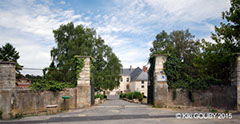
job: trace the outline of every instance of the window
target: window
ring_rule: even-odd
[[[129,82],[129,78],[127,78],[127,82]]]
[[[144,81],[140,82],[143,84],[144,84]]]
[[[144,88],[144,85],[140,86],[143,88]]]
[[[121,82],[123,82],[123,78],[121,78]]]
[[[129,89],[129,84],[127,84],[126,87],[126,89]]]

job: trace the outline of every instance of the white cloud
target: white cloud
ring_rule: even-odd
[[[190,31],[199,32],[205,35],[199,38],[207,38],[209,36],[205,34],[214,31],[214,25],[209,23],[208,20],[218,20],[221,16],[221,12],[229,8],[229,0],[177,0],[125,0],[121,1],[115,0],[113,6],[110,6],[102,12],[101,10],[97,10],[96,12],[89,10],[78,15],[74,9],[63,9],[51,7],[49,6],[55,5],[49,1],[44,1],[41,4],[31,0],[25,1],[14,1],[0,2],[0,16],[5,18],[0,18],[0,45],[4,44],[7,42],[13,43],[19,51],[21,56],[19,62],[27,67],[43,68],[49,65],[50,61],[50,51],[54,44],[54,40],[52,30],[58,28],[60,24],[67,23],[74,20],[75,25],[81,24],[96,29],[98,34],[113,48],[113,50],[121,60],[124,67],[129,67],[131,64],[134,67],[145,65],[148,59],[152,40],[154,40],[156,34],[163,30],[171,31],[173,30],[190,28]],[[56,4],[66,4],[65,0]],[[41,71],[33,74],[41,74]]]
[[[60,4],[62,4],[63,5],[67,3],[64,1],[60,1],[59,5]]]
[[[54,45],[54,39],[53,35],[52,30],[58,28],[61,24],[65,24],[71,21],[75,21],[76,23],[81,24],[80,23],[87,26],[91,24],[91,22],[82,21],[82,17],[80,14],[76,14],[72,9],[63,10],[55,8],[48,7],[53,3],[46,2],[46,3],[37,4],[33,1],[29,0],[30,1],[18,1],[4,2],[0,7],[0,16],[5,18],[0,18],[0,45],[4,45],[7,41],[16,47],[20,54],[19,63],[26,68],[38,68],[42,69],[50,64],[51,60],[50,55],[50,51]],[[41,75],[42,71],[41,70],[35,71],[23,70],[23,74],[30,73]]]
[[[122,1],[114,0],[116,6],[111,7],[108,14],[102,15],[101,22],[103,19],[104,24],[94,24],[98,32],[102,35],[106,42],[113,46],[114,50],[117,54],[121,60],[124,66],[129,67],[130,64],[142,64],[148,59],[149,55],[149,48],[151,47],[151,43],[157,33],[158,33],[162,30],[167,30],[169,31],[189,28],[191,32],[192,31],[196,32],[200,32],[202,37],[196,36],[200,39],[206,37],[206,34],[209,34],[214,31],[214,25],[207,20],[217,20],[221,19],[221,12],[227,10],[230,5],[229,0],[177,0],[179,1],[173,0],[124,0]],[[132,42],[122,42],[127,40]],[[135,44],[131,43],[135,41]]]

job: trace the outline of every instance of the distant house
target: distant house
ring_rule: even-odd
[[[147,96],[148,80],[148,75],[147,71],[148,71],[146,66],[143,66],[143,69],[139,68],[140,67],[134,68],[133,69],[131,65],[130,68],[126,68],[122,69],[120,74],[121,78],[120,81],[120,86],[112,91],[118,91],[122,93],[124,93],[134,91],[138,91],[146,96]]]
[[[27,81],[29,80],[25,78],[19,78],[21,79],[17,79],[16,86],[17,87],[29,87],[31,85],[31,81]]]

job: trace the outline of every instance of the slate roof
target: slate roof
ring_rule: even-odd
[[[148,80],[148,73],[143,71],[142,71],[140,75],[138,75],[138,77],[134,80],[139,81],[144,80]]]
[[[135,81],[144,80],[148,80],[148,73],[143,71],[143,70],[138,67],[136,68],[131,70],[130,68],[126,69],[126,68],[121,70],[120,76],[121,74],[121,76],[126,75],[130,75],[131,77],[131,81],[137,80]]]
[[[126,75],[130,75],[135,69],[136,68],[132,68],[132,70],[129,68],[124,68],[126,69],[121,69],[120,75],[122,76]]]

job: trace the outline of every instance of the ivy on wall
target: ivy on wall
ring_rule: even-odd
[[[79,77],[83,67],[84,67],[84,62],[85,58],[81,58],[78,56],[74,56],[74,69],[73,69],[75,74],[76,80],[75,78],[76,82],[75,84],[70,82],[61,82],[53,80],[51,80],[44,78],[36,81],[31,84],[30,88],[33,90],[49,90],[55,92],[63,90],[65,88],[72,88],[76,86],[77,84],[77,80]]]
[[[43,80],[39,80],[35,82],[33,82],[30,86],[31,90],[47,90],[55,92],[63,90],[65,88],[72,88],[76,86],[72,83],[70,82],[63,82],[53,81],[49,81],[45,79],[41,79]]]
[[[83,66],[84,68],[85,63],[84,62],[85,58],[81,58],[78,56],[74,56],[74,65],[75,63],[74,68],[76,79],[76,83],[77,81],[80,76],[79,74],[81,73]]]

